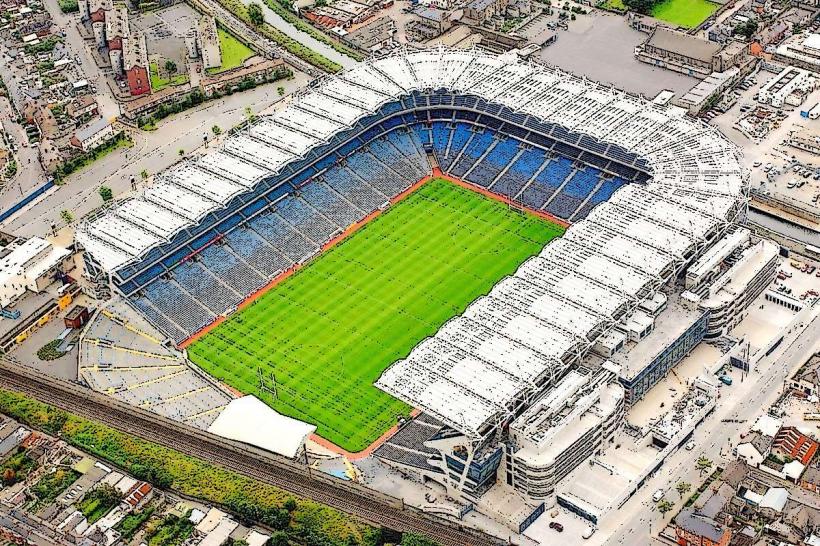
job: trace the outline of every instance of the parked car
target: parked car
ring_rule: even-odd
[[[558,523],[559,522],[552,521],[549,525],[550,528],[558,532],[563,532],[564,529],[562,524]]]

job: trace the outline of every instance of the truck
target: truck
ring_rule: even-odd
[[[728,386],[732,386],[732,379],[726,375],[722,375],[718,378],[722,383]]]

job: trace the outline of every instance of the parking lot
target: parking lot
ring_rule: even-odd
[[[681,96],[698,83],[698,79],[640,62],[634,56],[634,48],[646,39],[647,35],[631,28],[624,17],[592,9],[589,14],[578,16],[576,20],[568,22],[568,30],[558,32],[558,38],[552,45],[546,46],[541,50],[541,59],[548,63],[606,84],[651,98],[663,90],[670,90]]]

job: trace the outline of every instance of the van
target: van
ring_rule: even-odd
[[[656,503],[660,501],[664,498],[665,492],[663,489],[658,489],[653,495],[652,499]]]
[[[686,443],[685,446],[684,446],[687,451],[692,451],[696,446],[695,442],[693,441]]]

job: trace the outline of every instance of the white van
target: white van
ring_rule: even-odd
[[[665,493],[664,489],[658,489],[653,495],[652,499],[656,503],[660,501],[664,498]]]

